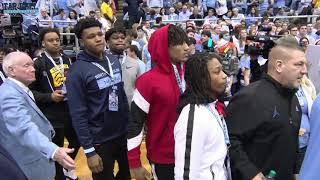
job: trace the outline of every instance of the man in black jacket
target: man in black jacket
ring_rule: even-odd
[[[66,78],[66,74],[71,64],[70,59],[63,54],[60,53],[60,39],[59,32],[57,29],[45,28],[40,31],[39,38],[41,44],[45,50],[40,56],[36,58],[34,62],[36,79],[30,86],[35,98],[35,100],[38,106],[54,127],[56,134],[53,140],[54,143],[61,147],[64,147],[64,137],[66,137],[69,143],[69,147],[76,149],[70,156],[74,159],[80,146],[72,124],[66,97],[66,89],[65,84]],[[56,179],[65,179],[64,175],[75,180],[76,178],[73,172],[63,172],[62,166],[56,163]]]
[[[289,43],[285,39],[269,52],[268,73],[260,80],[251,84],[233,97],[227,109],[226,117],[231,143],[230,151],[231,165],[233,179],[240,180],[262,180],[264,175],[268,174],[270,170],[274,170],[277,174],[275,179],[280,180],[292,180],[293,178],[296,153],[298,146],[298,133],[300,125],[301,115],[301,109],[298,100],[295,95],[295,93],[301,82],[302,77],[307,73],[305,53],[298,46]]]

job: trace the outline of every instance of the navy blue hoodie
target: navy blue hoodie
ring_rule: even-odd
[[[105,54],[103,61],[89,55],[85,52],[80,52],[77,57],[77,61],[73,63],[68,73],[66,82],[68,103],[73,125],[78,136],[78,138],[88,157],[95,155],[94,145],[103,143],[107,141],[112,140],[127,133],[128,111],[129,113],[128,102],[123,87],[123,83],[121,75],[121,66],[119,61],[114,56]],[[118,102],[119,106],[118,111],[109,111],[109,94],[116,86],[118,97]],[[113,70],[115,82],[113,86],[110,80],[110,76],[91,62],[95,62],[101,65],[104,69],[110,73],[106,56],[109,58]]]

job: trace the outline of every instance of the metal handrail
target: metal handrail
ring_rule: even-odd
[[[319,15],[300,15],[298,16],[272,16],[267,18],[272,19],[284,19],[301,18],[308,18],[319,17]],[[180,22],[193,21],[206,21],[213,22],[219,19],[220,18],[215,18],[217,19],[195,19],[179,20],[162,20],[163,23]],[[239,20],[256,19],[262,19],[263,17],[259,16],[261,17],[252,17],[236,18],[231,18],[227,20]]]

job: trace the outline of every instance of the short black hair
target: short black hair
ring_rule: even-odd
[[[206,30],[204,31],[202,31],[201,35],[204,35],[210,38],[211,36],[211,32]]]
[[[168,29],[168,46],[170,47],[178,45],[181,45],[188,42],[188,38],[186,33],[182,28],[175,25],[170,25]]]
[[[80,19],[76,25],[75,24],[74,31],[75,33],[78,38],[81,39],[82,34],[83,30],[93,27],[97,27],[101,28],[102,27],[101,23],[97,20],[92,18],[83,18],[85,19]]]
[[[90,11],[89,12],[89,16],[91,14],[95,14],[95,12],[96,11],[92,10]]]
[[[122,26],[116,26],[116,27],[109,29],[105,34],[105,40],[108,41],[112,35],[112,34],[116,33],[120,33],[125,35],[126,37],[126,31],[124,27]]]
[[[64,12],[64,9],[59,9],[57,13],[57,14],[61,14],[59,13]]]
[[[210,74],[208,68],[208,62],[213,59],[217,59],[221,64],[222,58],[218,54],[210,52],[203,52],[201,53],[197,53],[191,56],[185,64],[185,80],[188,87],[184,93],[180,97],[180,101],[177,110],[179,112],[188,104],[197,104],[195,105],[203,104],[208,104],[216,100],[212,98],[211,87],[211,81]]]
[[[44,39],[45,35],[49,33],[53,33],[52,32],[57,34],[59,37],[60,39],[60,34],[58,29],[54,28],[50,28],[51,27],[47,28],[44,28],[40,30],[39,35],[39,43],[41,44]]]

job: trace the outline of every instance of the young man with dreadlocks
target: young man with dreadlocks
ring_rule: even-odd
[[[191,179],[208,180],[213,179],[226,180],[231,178],[228,160],[228,150],[229,140],[225,121],[221,112],[218,108],[220,102],[217,100],[220,95],[224,93],[226,87],[227,77],[220,62],[222,62],[222,58],[214,53],[210,54],[206,52],[193,55],[187,62],[185,66],[185,79],[188,87],[181,97],[178,107],[178,112],[181,112],[174,129],[175,149],[175,180]]]
[[[144,179],[147,172],[141,165],[140,156],[140,146],[142,139],[144,122],[147,127],[146,142],[147,148],[147,156],[151,164],[154,176],[161,180],[174,180],[174,144],[173,129],[178,117],[176,109],[179,99],[185,88],[185,84],[183,76],[183,63],[187,61],[188,51],[188,39],[186,33],[179,27],[172,25],[167,25],[154,32],[150,39],[148,47],[152,59],[156,64],[151,70],[139,77],[136,83],[136,89],[133,96],[133,101],[131,105],[131,112],[128,127],[128,156],[130,169],[132,174],[137,180]]]

